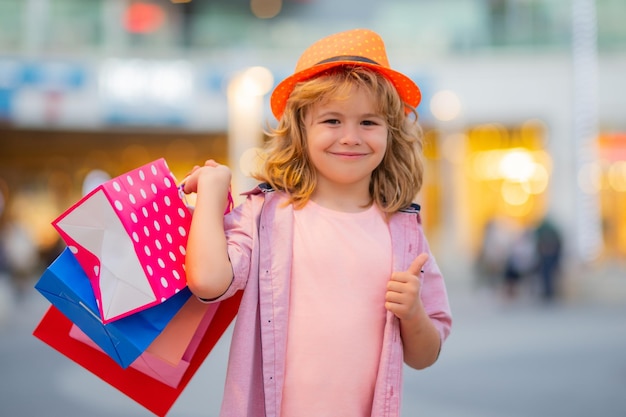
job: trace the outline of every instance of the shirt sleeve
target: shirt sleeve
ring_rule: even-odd
[[[224,229],[227,242],[227,249],[233,272],[233,279],[229,287],[226,292],[217,298],[209,301],[216,302],[231,297],[238,291],[244,289],[248,281],[249,275],[252,269],[251,266],[252,254],[255,246],[256,224],[257,223],[254,215],[254,196],[248,196],[245,201],[224,216]]]
[[[424,278],[422,286],[422,296],[427,314],[432,319],[435,326],[439,332],[442,343],[446,340],[450,333],[452,322],[452,318],[446,288],[443,282],[443,278],[435,261],[433,259],[432,263],[434,266],[425,268]]]
[[[444,279],[439,267],[431,251],[421,225],[419,225],[419,230],[424,247],[421,251],[429,253],[429,258],[424,267],[420,296],[427,314],[432,319],[435,326],[439,332],[442,343],[445,341],[450,333],[452,322],[452,318],[447,291]]]

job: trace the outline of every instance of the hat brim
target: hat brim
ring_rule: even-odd
[[[279,83],[274,90],[270,99],[271,110],[278,121],[281,118],[286,106],[287,101],[296,84],[311,78],[331,68],[342,66],[357,66],[370,68],[378,72],[387,78],[394,86],[404,102],[414,108],[418,106],[421,100],[421,92],[418,86],[410,78],[399,72],[389,68],[374,64],[364,62],[346,61],[334,61],[332,62],[316,65],[293,74]]]

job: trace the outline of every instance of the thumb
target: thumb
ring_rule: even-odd
[[[416,257],[413,261],[409,267],[407,271],[411,274],[416,276],[420,276],[420,275],[423,270],[423,268],[429,257],[430,256],[426,253],[422,253]]]

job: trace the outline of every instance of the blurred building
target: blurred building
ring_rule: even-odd
[[[57,237],[48,223],[82,195],[87,176],[95,170],[111,177],[163,155],[179,179],[192,165],[212,157],[237,169],[247,163],[245,150],[261,142],[264,122],[274,123],[269,109],[267,80],[235,84],[252,68],[264,68],[273,85],[291,73],[301,51],[313,41],[332,32],[358,27],[373,28],[385,38],[392,65],[414,78],[423,90],[424,99],[418,109],[427,137],[428,177],[420,199],[426,226],[437,253],[470,263],[480,250],[484,228],[492,219],[505,218],[522,229],[550,216],[564,233],[571,262],[626,258],[626,94],[626,3],[622,0],[411,0],[342,0],[0,0],[0,211],[3,221],[20,221],[28,227],[41,248],[52,247]]]

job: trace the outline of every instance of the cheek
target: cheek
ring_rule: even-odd
[[[385,158],[386,154],[390,152],[390,147],[387,140],[386,140],[384,141],[383,141],[378,145],[376,149],[378,153],[380,158],[379,163],[378,165],[382,164],[382,162]]]
[[[304,145],[304,149],[307,155],[310,157],[315,154],[315,152],[319,149],[319,145],[315,140],[311,140],[308,136]]]
[[[305,146],[304,150],[309,161],[310,161],[314,164],[320,159],[320,155],[324,153],[325,148],[324,144],[317,140],[307,140]]]
[[[310,153],[315,152],[319,152],[323,151],[329,147],[333,144],[333,136],[323,131],[312,129],[308,133],[306,144],[306,148]]]
[[[384,138],[380,138],[373,146],[377,147],[376,148],[376,151],[379,152],[383,156],[389,151],[391,140],[386,134]]]

